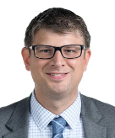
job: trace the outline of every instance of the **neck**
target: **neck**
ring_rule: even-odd
[[[41,93],[35,89],[35,96],[38,102],[45,108],[51,112],[56,115],[59,115],[60,114],[70,106],[71,106],[76,99],[77,97],[78,92],[73,93],[70,95],[59,95],[59,94],[56,96],[57,95],[53,96],[49,95],[49,96],[44,95],[44,93]]]

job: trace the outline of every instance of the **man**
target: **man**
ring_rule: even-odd
[[[91,98],[89,98],[83,95],[78,91],[78,87],[83,74],[87,67],[91,53],[90,49],[90,36],[84,21],[81,17],[68,10],[61,8],[51,8],[41,13],[33,19],[27,28],[25,36],[25,46],[22,50],[22,54],[25,66],[27,71],[31,71],[32,77],[35,84],[35,88],[30,97],[24,99],[18,102],[8,106],[0,109],[0,138],[49,138],[53,137],[58,138],[77,138],[75,137],[84,138],[115,138],[115,108],[112,106]]]

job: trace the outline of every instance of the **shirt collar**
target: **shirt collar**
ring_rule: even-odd
[[[36,124],[39,128],[41,130],[46,128],[47,126],[51,121],[52,120],[56,117],[58,116],[52,113],[46,109],[36,100],[35,95],[33,90],[30,103],[30,108],[31,114]],[[80,93],[78,91],[78,95],[76,99],[72,105],[59,115],[61,116],[66,120],[69,126],[73,129],[77,127],[77,123],[78,123],[80,119],[81,105]]]
[[[72,129],[74,129],[78,126],[77,125],[80,121],[81,106],[81,101],[80,94],[78,91],[78,95],[76,99],[72,105],[59,115],[62,116],[67,122]]]

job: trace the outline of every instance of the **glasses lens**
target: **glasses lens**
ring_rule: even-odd
[[[81,46],[77,45],[73,45],[75,46],[66,46],[62,47],[62,53],[65,58],[72,58],[79,57],[81,54]]]
[[[42,58],[51,58],[52,57],[54,52],[54,48],[50,46],[36,46],[35,49],[35,53],[37,57]]]

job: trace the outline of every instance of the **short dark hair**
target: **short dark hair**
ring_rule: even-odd
[[[75,30],[80,32],[84,39],[84,41],[86,48],[89,48],[90,46],[90,35],[87,29],[87,27],[83,19],[82,18],[71,11],[63,8],[50,8],[39,14],[34,18],[32,20],[26,30],[25,35],[25,40],[24,38],[25,46],[27,47],[31,46],[34,38],[35,33],[40,29],[42,28],[47,29],[54,32],[62,34],[69,32],[75,31]]]

